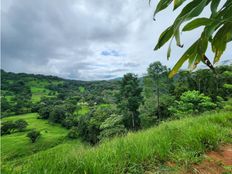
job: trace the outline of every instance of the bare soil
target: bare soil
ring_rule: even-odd
[[[195,165],[192,166],[191,170],[192,171],[187,173],[191,174],[189,173],[194,174],[232,174],[232,144],[228,144],[230,145],[225,145],[220,147],[219,150],[215,151],[212,151],[206,154],[206,157],[204,161],[202,161],[202,163]]]

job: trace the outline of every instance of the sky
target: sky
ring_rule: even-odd
[[[184,48],[178,48],[173,41],[171,59],[168,61],[166,57],[168,44],[156,51],[152,51],[161,33],[161,32],[171,24],[181,9],[173,12],[171,7],[158,14],[155,21],[153,19],[153,12],[158,0],[153,0],[149,7],[148,0],[67,0],[69,1],[59,0],[1,0],[1,68],[7,71],[16,72],[21,72],[37,74],[53,75],[68,79],[85,80],[105,80],[120,77],[129,72],[135,73],[141,76],[146,73],[146,70],[150,63],[158,61],[171,68],[184,52],[200,35],[202,28],[197,29],[189,33],[181,33],[181,38]],[[232,44],[230,43],[227,50],[223,55],[222,60],[232,59]],[[210,47],[207,52],[207,57],[213,58]],[[202,13],[202,16],[209,16],[209,8]]]

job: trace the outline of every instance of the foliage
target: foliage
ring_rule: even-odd
[[[16,129],[18,129],[18,131],[22,131],[26,129],[25,128],[29,125],[28,124],[25,120],[21,119],[18,120],[15,121],[15,123],[14,121]]]
[[[177,62],[168,76],[172,77],[180,68],[184,62],[188,60],[190,69],[194,69],[200,61],[201,62],[205,63],[209,68],[214,69],[210,61],[206,56],[206,51],[208,47],[208,43],[210,43],[212,48],[213,53],[215,54],[214,59],[214,63],[218,62],[226,48],[227,43],[232,40],[232,12],[232,4],[231,0],[227,0],[223,2],[223,4],[219,9],[220,0],[193,0],[188,3],[183,8],[180,13],[176,18],[173,24],[166,29],[160,36],[159,40],[156,46],[155,45],[155,50],[161,48],[164,44],[170,40],[167,56],[169,60],[171,50],[171,46],[173,38],[175,38],[177,46],[183,47],[180,40],[180,34],[182,25],[184,22],[191,21],[185,25],[182,30],[184,32],[193,30],[201,26],[205,27],[204,28],[200,37],[191,45],[183,55]],[[154,17],[159,12],[163,10],[168,7],[172,0],[167,0],[163,1],[159,1],[154,13]],[[211,14],[208,18],[204,17],[198,17],[202,12],[210,3]],[[181,0],[179,1],[174,1],[174,10],[181,6],[186,0]]]
[[[78,138],[79,137],[78,128],[76,127],[72,127],[69,132],[68,135],[69,138],[74,139]]]
[[[198,91],[187,91],[182,94],[179,101],[175,101],[175,105],[170,107],[169,109],[177,116],[180,116],[188,114],[196,114],[215,109],[217,105],[211,101],[211,98],[202,94]]]
[[[10,121],[5,121],[7,122],[2,122],[1,129],[1,135],[9,134],[13,131],[14,131],[16,127],[14,122]]]
[[[125,74],[121,82],[120,90],[118,96],[118,107],[120,111],[123,116],[124,122],[124,124],[127,129],[131,129],[135,130],[139,128],[140,126],[139,116],[138,109],[142,99],[141,93],[142,89],[140,88],[138,79],[136,75],[131,73],[127,73],[129,74]]]
[[[14,121],[8,121],[2,122],[1,129],[1,135],[9,134],[15,131],[19,131],[20,132],[24,130],[28,125],[28,124],[25,120],[21,119]]]
[[[35,154],[20,162],[17,160],[17,169],[10,162],[8,168],[11,173],[74,173],[89,173],[96,174],[109,173],[107,174],[130,172],[138,172],[142,173],[146,171],[150,171],[158,173],[163,173],[166,162],[171,161],[179,166],[182,166],[189,169],[191,165],[200,162],[205,152],[217,148],[220,144],[231,142],[231,112],[221,112],[217,113],[212,113],[204,114],[198,117],[189,117],[185,119],[174,121],[165,122],[156,127],[140,132],[130,133],[125,137],[116,138],[109,142],[104,142],[96,147],[85,147],[85,148],[78,146],[74,143],[69,145],[65,144],[52,148],[46,151]],[[165,168],[165,172],[173,172],[174,168]]]
[[[2,118],[2,123],[9,121],[13,122],[13,123],[19,119],[19,118],[25,120],[28,124],[27,128],[23,131],[25,132],[12,131],[11,134],[2,136],[1,139],[1,158],[2,164],[6,164],[7,162],[11,162],[16,160],[22,158],[32,155],[35,153],[44,151],[58,145],[59,144],[63,142],[68,132],[69,131],[64,128],[63,129],[60,125],[54,124],[49,124],[47,120],[39,119],[37,119],[38,114],[34,113],[30,113],[32,114],[28,114],[13,116]],[[36,143],[28,143],[28,139],[25,135],[29,132],[34,129],[35,129],[39,131],[43,134],[43,137]],[[77,143],[76,139],[74,143]]]
[[[105,120],[100,126],[100,130],[101,130],[99,137],[100,140],[104,140],[109,138],[113,138],[111,137],[122,135],[126,133],[126,129],[124,125],[123,124],[123,117],[120,115],[112,114],[111,116],[106,119]]]
[[[94,144],[98,143],[101,138],[104,138],[104,136],[100,136],[102,129],[100,128],[102,124],[110,118],[112,114],[118,113],[115,107],[114,106],[110,106],[104,107],[106,106],[99,106],[101,107],[96,107],[91,110],[87,115],[79,117],[78,126],[78,131],[81,138],[86,141],[90,143],[90,144]],[[110,121],[109,119],[108,121]],[[106,128],[107,130],[107,127]]]
[[[33,130],[27,133],[27,137],[30,138],[31,142],[34,143],[37,141],[41,134],[40,131]]]

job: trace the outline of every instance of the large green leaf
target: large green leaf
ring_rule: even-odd
[[[174,10],[178,8],[178,7],[182,5],[182,3],[186,0],[174,0]]]
[[[180,37],[180,27],[182,23],[193,18],[197,16],[202,12],[204,8],[207,4],[208,0],[193,0],[193,1],[186,5],[176,19],[174,23],[174,35],[176,39],[176,42],[178,46],[181,46]]]
[[[218,6],[220,2],[220,0],[212,0],[210,8],[211,8],[212,15],[210,16],[214,16],[217,11]]]
[[[194,57],[197,55],[195,54],[194,53],[194,52],[197,46],[198,42],[197,40],[183,55],[178,61],[173,68],[169,74],[169,76],[170,78],[174,76],[178,71],[185,61],[189,59],[190,57]]]
[[[169,4],[174,0],[160,0],[156,8],[154,14],[154,18],[156,14],[164,9],[169,6]]]
[[[168,28],[162,33],[156,46],[155,50],[161,47],[168,41],[172,38],[175,38],[177,46],[182,46],[180,39],[180,29],[183,23],[192,20],[191,22],[184,26],[183,31],[190,31],[200,26],[204,26],[204,30],[201,34],[201,36],[185,53],[179,60],[174,67],[169,76],[173,76],[179,69],[185,61],[189,60],[189,68],[193,69],[201,61],[205,63],[210,69],[214,70],[214,68],[210,61],[205,54],[209,43],[211,44],[212,50],[215,54],[214,63],[218,61],[222,55],[226,48],[228,42],[232,41],[232,0],[227,0],[223,1],[217,0],[191,0],[181,11],[175,20],[172,26]],[[163,0],[165,1],[160,1],[156,9],[155,14],[160,11],[167,7],[173,1],[169,0]],[[208,5],[210,4],[211,15],[206,18],[200,17],[198,17]],[[185,0],[174,0],[174,10],[183,4]],[[167,54],[168,60],[171,53],[171,41],[168,48]],[[198,18],[191,20],[197,16]]]
[[[173,26],[168,27],[162,34],[161,34],[159,39],[157,45],[156,45],[154,50],[156,50],[163,46],[173,35]]]
[[[190,22],[186,25],[185,26],[182,31],[189,31],[199,27],[202,26],[210,25],[212,22],[212,20],[207,18],[198,18]]]
[[[212,49],[215,54],[214,61],[214,63],[218,62],[219,60],[226,48],[227,42],[231,41],[232,37],[232,23],[227,23],[221,27],[216,34],[213,39],[212,44]]]

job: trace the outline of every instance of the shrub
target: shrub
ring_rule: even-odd
[[[213,103],[210,97],[206,96],[198,91],[192,90],[194,91],[188,91],[183,93],[180,98],[180,101],[175,101],[175,104],[169,108],[170,111],[174,113],[174,115],[179,116],[185,115],[188,114],[197,114],[201,113],[205,111],[209,111],[215,109],[217,106],[217,104]]]
[[[17,120],[16,119],[15,124],[16,129],[18,129],[18,131],[23,131],[28,125],[28,124],[25,120],[19,119],[21,120]]]
[[[1,135],[10,134],[14,129],[15,131],[16,126],[14,122],[10,121],[5,121],[7,122],[3,122],[1,128]]]
[[[31,142],[34,143],[37,141],[40,136],[41,135],[39,131],[33,130],[29,132],[28,131],[27,137],[30,138]]]
[[[78,128],[76,127],[72,127],[69,132],[68,135],[69,138],[74,139],[78,138],[79,137]]]

